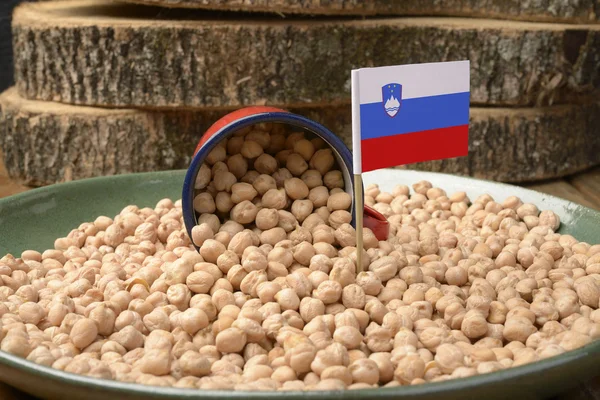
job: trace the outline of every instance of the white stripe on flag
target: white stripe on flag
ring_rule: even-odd
[[[362,174],[362,163],[361,140],[360,113],[360,95],[359,74],[359,70],[352,70],[351,75],[351,91],[352,113],[352,137],[353,169],[353,175]]]
[[[458,61],[455,62],[432,63],[370,68],[363,68],[358,70],[360,77],[359,91],[361,100],[355,102],[362,104],[377,103],[382,101],[382,86],[392,83],[402,84],[402,99],[407,99],[465,92],[470,92],[470,80],[469,61]],[[354,88],[354,79],[352,83]]]

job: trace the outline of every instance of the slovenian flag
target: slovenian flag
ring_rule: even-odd
[[[352,102],[354,173],[358,174],[377,169],[418,162],[463,156],[468,155],[468,137],[470,86],[469,61],[433,63],[358,69],[352,71]]]

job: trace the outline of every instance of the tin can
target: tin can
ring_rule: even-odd
[[[259,123],[272,123],[283,124],[308,133],[322,139],[331,149],[343,176],[345,190],[352,197],[352,225],[355,226],[354,185],[352,163],[352,154],[345,144],[337,136],[324,126],[310,119],[278,108],[262,106],[256,106],[240,109],[226,115],[213,124],[201,138],[196,148],[184,180],[182,195],[182,205],[183,217],[187,232],[190,237],[192,228],[197,225],[197,216],[193,206],[195,191],[194,186],[199,170],[208,154],[223,140],[231,136],[237,131]],[[369,207],[365,206],[363,226],[372,230],[379,240],[387,239],[389,232],[389,223],[383,215]]]

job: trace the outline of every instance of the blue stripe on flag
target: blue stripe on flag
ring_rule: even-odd
[[[400,109],[396,117],[390,117],[386,112],[382,103],[360,104],[360,114],[361,136],[362,140],[421,131],[464,125],[469,123],[469,108],[470,92],[459,93],[402,100]]]

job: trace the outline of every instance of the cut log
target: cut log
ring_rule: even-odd
[[[571,25],[489,20],[445,18],[407,18],[360,20],[336,19],[251,19],[234,14],[223,14],[218,18],[203,10],[171,10],[158,13],[155,8],[90,0],[76,0],[24,4],[16,10],[13,21],[16,79],[19,91],[26,98],[94,106],[167,108],[172,107],[204,108],[232,107],[260,104],[304,106],[349,103],[350,69],[361,67],[471,59],[471,100],[474,105],[544,105],[584,101],[600,93],[600,25]]]
[[[4,152],[6,167],[12,178],[28,185],[43,185],[74,179],[133,172],[186,168],[197,142],[207,128],[227,111],[186,111],[174,112],[104,109],[66,105],[58,103],[22,100],[12,88],[0,96],[0,150]],[[558,177],[575,172],[600,163],[600,136],[596,133],[600,122],[600,105],[565,106],[534,109],[505,109],[471,108],[470,151],[469,157],[409,165],[408,168],[445,172],[511,182],[519,182]],[[328,106],[317,108],[290,109],[293,112],[304,115],[319,122],[340,136],[351,147],[351,114],[349,106]]]
[[[58,103],[23,100],[13,87],[0,96],[0,151],[4,153],[4,162],[10,177],[24,185],[38,186],[84,178],[125,173],[186,168],[198,139],[211,124],[223,115],[223,111],[208,111],[200,113],[159,113],[128,109],[107,109],[66,105]]]
[[[367,1],[357,0],[333,0],[325,2],[317,0],[124,0],[130,2],[165,7],[210,9],[214,10],[260,12],[321,15],[421,15],[458,16],[509,19],[531,21],[588,23],[597,22],[600,15],[600,4],[593,0],[555,0],[531,2],[532,1],[482,0],[371,0]]]

